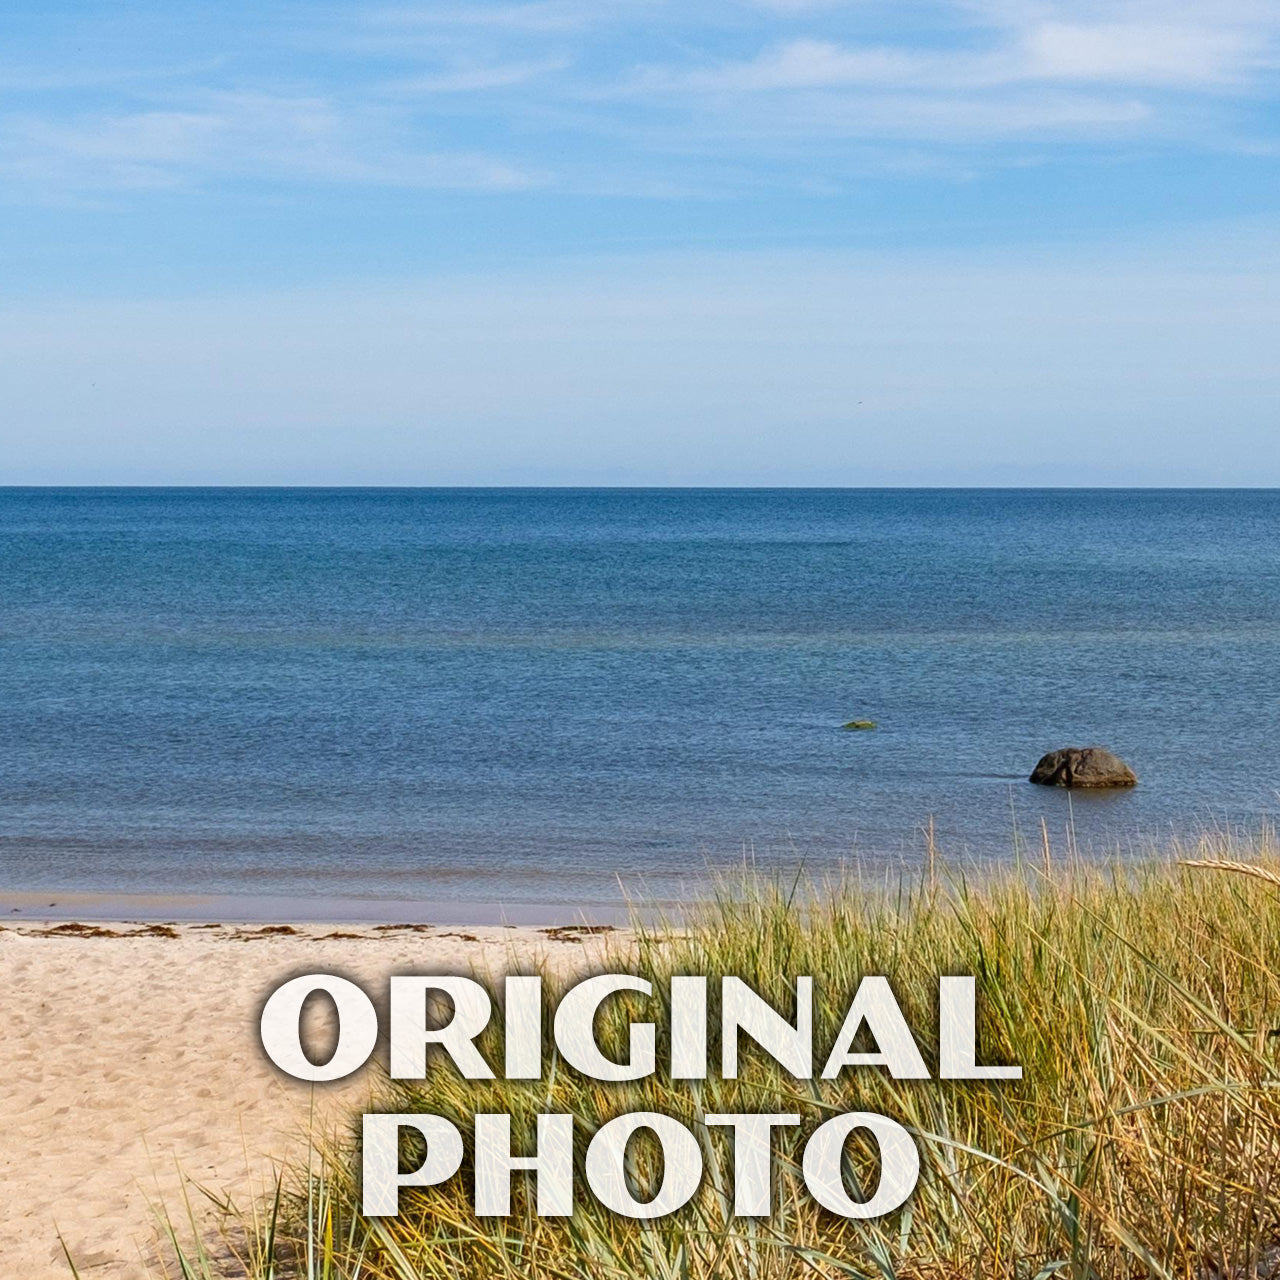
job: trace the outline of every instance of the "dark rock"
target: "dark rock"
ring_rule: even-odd
[[[1030,776],[1030,781],[1037,784],[1070,788],[1120,788],[1136,786],[1137,778],[1131,767],[1113,753],[1101,747],[1061,748],[1042,757]]]

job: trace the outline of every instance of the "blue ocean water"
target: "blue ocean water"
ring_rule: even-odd
[[[1264,491],[369,490],[0,490],[0,888],[582,904],[616,899],[620,887],[677,898],[702,868],[741,862],[824,871],[846,860],[919,862],[931,817],[943,857],[1012,856],[1014,823],[1036,848],[1041,816],[1061,849],[1070,822],[1081,849],[1135,851],[1206,826],[1257,829],[1277,807],[1280,700],[1280,493]],[[1142,781],[1132,793],[1075,796],[1031,786],[1025,777],[1045,749],[1103,743],[1131,760]],[[876,719],[876,732],[841,732],[844,720]]]

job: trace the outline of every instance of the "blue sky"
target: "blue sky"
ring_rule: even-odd
[[[376,4],[59,4],[8,4],[0,22],[0,477],[8,482],[593,483],[1280,483],[1280,252],[1280,5],[1273,0],[945,1],[934,4],[781,0]]]

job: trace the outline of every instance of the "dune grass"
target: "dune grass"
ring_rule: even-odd
[[[775,1131],[776,1211],[767,1222],[731,1218],[726,1178],[733,1165],[723,1133],[699,1125],[709,1171],[695,1200],[670,1218],[643,1225],[608,1214],[583,1191],[572,1219],[535,1218],[524,1177],[516,1175],[511,1218],[478,1220],[469,1204],[469,1164],[447,1186],[402,1194],[399,1217],[365,1222],[358,1214],[355,1140],[341,1135],[316,1155],[314,1167],[289,1173],[286,1200],[246,1271],[257,1279],[296,1274],[315,1280],[623,1280],[792,1280],[846,1277],[1190,1277],[1268,1275],[1280,1254],[1280,864],[1253,850],[1251,872],[1234,869],[1239,852],[1217,856],[1218,865],[1056,866],[1047,852],[1043,863],[970,882],[935,875],[913,884],[808,886],[803,907],[789,886],[761,884],[719,897],[675,929],[642,929],[634,952],[606,967],[642,973],[664,994],[666,974],[738,975],[785,1009],[798,973],[815,976],[815,1045],[829,1045],[862,974],[887,974],[929,1062],[936,1063],[936,982],[940,973],[976,974],[980,996],[980,1041],[985,1060],[1021,1063],[1022,1082],[894,1081],[878,1068],[849,1070],[833,1081],[796,1082],[761,1055],[749,1057],[740,1080],[603,1085],[558,1066],[541,1082],[466,1083],[446,1068],[423,1083],[385,1083],[384,1110],[437,1112],[455,1119],[468,1138],[475,1111],[510,1111],[517,1143],[540,1111],[573,1112],[581,1147],[600,1123],[627,1110],[665,1111],[692,1125],[710,1111],[799,1111],[802,1129]],[[823,1118],[850,1109],[882,1112],[909,1125],[922,1152],[921,1183],[903,1211],[874,1223],[847,1221],[815,1207],[797,1166],[803,1140]],[[850,1149],[850,1177],[876,1177],[864,1151]],[[613,1002],[604,1036],[622,1034],[627,1010]],[[500,1062],[497,1034],[485,1047]],[[654,1017],[649,1001],[633,1014]]]

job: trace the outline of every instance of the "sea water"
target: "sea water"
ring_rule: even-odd
[[[694,891],[700,874],[742,862],[782,873],[921,864],[931,823],[938,857],[955,860],[1038,856],[1043,818],[1056,851],[1132,857],[1206,829],[1257,832],[1277,808],[1280,768],[1280,493],[1269,491],[0,489],[0,890],[215,894],[585,906],[629,892],[675,900]],[[1044,750],[1102,744],[1129,760],[1142,780],[1133,792],[1070,795],[1026,782]],[[875,720],[874,731],[841,730],[852,719]]]

